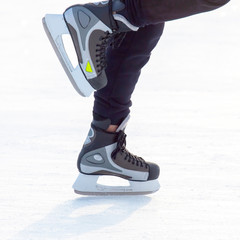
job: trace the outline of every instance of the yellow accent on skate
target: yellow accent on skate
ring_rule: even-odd
[[[89,61],[88,60],[87,65],[85,70],[90,73],[94,72],[93,71]]]

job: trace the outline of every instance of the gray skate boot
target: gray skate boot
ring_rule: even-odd
[[[107,78],[105,72],[106,64],[105,55],[106,49],[112,40],[124,36],[121,33],[138,30],[138,27],[132,25],[123,15],[119,14],[125,7],[124,3],[120,0],[110,0],[108,1],[104,1],[80,5],[75,5],[70,7],[61,15],[47,14],[43,19],[43,25],[51,43],[64,69],[77,92],[83,96],[88,96],[95,90],[103,88],[107,83]],[[70,34],[73,42],[78,60],[78,64],[76,69],[72,64],[66,52],[62,39],[62,34]]]
[[[109,120],[98,121],[94,120],[91,125],[91,128],[78,159],[78,166],[80,173],[78,178],[73,186],[76,193],[89,195],[116,194],[148,194],[157,191],[160,187],[157,179],[159,175],[159,167],[153,163],[146,162],[141,158],[130,153],[126,148],[126,135],[124,132],[125,127],[128,119],[125,119],[118,129],[116,133],[112,133],[106,132],[106,130],[110,124]],[[97,183],[98,177],[104,175],[110,175],[120,177],[128,180],[130,186],[111,186],[101,185]]]

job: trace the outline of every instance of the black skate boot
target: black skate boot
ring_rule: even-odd
[[[119,14],[124,10],[125,6],[121,0],[111,0],[105,1],[80,5],[75,5],[68,8],[63,15],[46,15],[43,22],[46,32],[67,74],[75,89],[83,96],[88,96],[95,90],[103,88],[107,83],[107,78],[105,72],[106,64],[105,55],[106,49],[114,40],[121,38],[126,31],[137,31],[139,27],[133,26],[123,15]],[[65,48],[60,36],[67,33],[70,34],[74,45],[78,60],[78,65],[75,69],[72,65],[70,60],[67,55]]]
[[[126,148],[126,135],[124,132],[125,127],[128,119],[125,119],[118,129],[116,133],[112,133],[106,132],[106,130],[110,124],[109,120],[98,121],[94,120],[91,125],[91,128],[78,159],[78,166],[80,173],[79,177],[73,186],[76,192],[82,194],[142,194],[153,193],[159,189],[159,185],[157,179],[159,175],[159,167],[153,163],[146,162],[141,158],[130,153]],[[115,187],[103,186],[96,183],[99,176],[103,175],[110,175],[120,177],[128,180],[131,186],[119,187]]]

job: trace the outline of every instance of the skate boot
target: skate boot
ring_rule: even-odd
[[[106,132],[106,130],[110,124],[109,120],[98,121],[94,120],[91,125],[91,128],[78,159],[78,166],[80,173],[73,187],[76,193],[86,195],[115,195],[113,194],[125,195],[129,194],[131,195],[155,193],[160,187],[157,179],[159,175],[159,167],[153,163],[146,162],[141,158],[130,153],[126,148],[126,135],[124,131],[128,118],[123,121],[123,123],[118,128],[116,133],[112,133]],[[119,177],[128,180],[130,186],[112,186],[102,185],[97,183],[98,178],[104,175],[110,175]]]
[[[107,83],[107,78],[105,72],[106,64],[105,55],[106,49],[114,39],[119,38],[127,31],[134,31],[138,30],[138,27],[132,25],[124,16],[119,13],[124,11],[125,5],[121,0],[110,0],[96,3],[92,3],[80,5],[75,5],[68,8],[63,15],[47,14],[43,19],[44,28],[55,51],[62,65],[72,84],[79,94],[83,96],[88,96],[95,90],[103,88]],[[78,63],[77,67],[74,67],[71,62],[64,47],[62,36],[64,34],[70,34],[76,53],[78,59]]]

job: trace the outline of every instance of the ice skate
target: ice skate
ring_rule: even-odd
[[[80,5],[75,5],[68,8],[64,13],[59,15],[53,14],[47,14],[43,19],[44,28],[51,43],[66,73],[72,84],[78,93],[83,96],[88,96],[95,90],[103,88],[107,83],[107,78],[104,70],[106,66],[105,55],[105,51],[113,37],[127,31],[136,31],[138,28],[132,25],[123,15],[119,14],[126,6],[119,0],[111,0],[109,1],[105,1]],[[78,65],[74,67],[65,49],[62,37],[65,34],[70,34],[73,42],[78,60]]]
[[[156,192],[160,187],[157,179],[160,171],[158,166],[153,163],[146,162],[141,158],[130,153],[126,148],[126,135],[124,131],[128,118],[126,118],[118,128],[116,133],[110,133],[106,131],[110,123],[107,120],[93,121],[88,135],[78,159],[78,166],[80,173],[73,187],[76,193],[86,195],[129,195],[148,194]],[[98,183],[98,178],[105,175],[116,176],[125,179],[129,182],[129,186],[115,186],[103,185]]]

